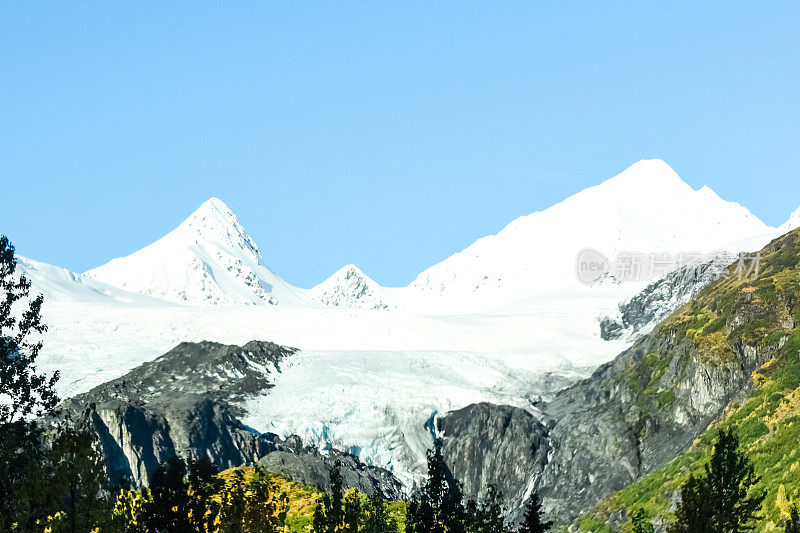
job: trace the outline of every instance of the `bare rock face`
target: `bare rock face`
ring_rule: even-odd
[[[206,457],[222,468],[251,464],[276,447],[272,442],[242,425],[236,417],[239,411],[236,402],[246,395],[269,389],[269,374],[277,371],[280,360],[293,354],[295,350],[267,342],[253,341],[241,347],[210,342],[183,343],[157,359],[139,366],[127,374],[66,401],[62,406],[67,411],[81,414],[88,406],[93,425],[100,438],[107,464],[109,479],[125,478],[136,484],[146,484],[159,464],[175,454],[193,458]]]
[[[65,401],[61,410],[78,416],[87,411],[100,440],[105,458],[108,477],[112,482],[124,477],[135,485],[146,485],[158,466],[175,454],[188,458],[206,457],[223,469],[262,462],[270,471],[287,475],[299,481],[326,489],[330,469],[336,461],[340,462],[345,483],[370,494],[376,490],[387,497],[400,497],[400,485],[388,471],[362,464],[354,457],[332,450],[324,454],[302,446],[297,436],[283,441],[273,434],[261,434],[243,425],[238,418],[242,413],[239,403],[249,395],[259,393],[271,388],[270,375],[279,371],[280,361],[294,354],[296,350],[267,342],[252,341],[243,346],[227,345],[212,342],[182,343],[156,360],[141,365],[125,375]]]
[[[547,456],[550,450],[547,428],[528,411],[516,407],[486,403],[478,403],[449,413],[438,419],[438,429],[444,438],[443,452],[447,463],[453,475],[462,482],[465,493],[478,498],[485,497],[488,485],[492,484],[502,493],[504,501],[511,508],[520,507],[524,501],[532,472],[542,471],[547,462]]]
[[[324,454],[310,447],[304,447],[298,436],[288,438],[285,443],[278,445],[278,449],[262,457],[257,463],[269,472],[278,472],[290,479],[297,480],[325,491],[331,491],[329,476],[330,472],[335,465],[339,465],[345,490],[353,488],[369,495],[377,493],[386,498],[395,500],[401,498],[403,494],[401,485],[387,470],[363,464],[355,456],[334,450],[329,450]]]

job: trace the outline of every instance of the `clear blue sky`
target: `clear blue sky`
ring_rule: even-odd
[[[770,225],[781,224],[800,203],[800,13],[795,2],[519,2],[252,2],[4,2],[0,7],[0,231],[14,240],[21,255],[82,271],[138,249],[166,233],[209,196],[219,196],[234,210],[262,249],[267,265],[292,283],[309,287],[350,261],[384,284],[406,284],[420,271],[523,214],[538,210],[616,173],[640,158],[662,157],[692,186],[710,185],[724,198],[741,202]]]

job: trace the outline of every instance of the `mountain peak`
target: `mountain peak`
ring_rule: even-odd
[[[104,265],[85,273],[88,277],[128,290],[171,301],[196,304],[270,304],[304,302],[305,298],[299,290],[291,286],[264,266],[258,246],[245,230],[234,213],[218,198],[212,197],[201,205],[175,229],[157,241],[126,257],[115,259]]]
[[[663,159],[643,159],[631,165],[619,174],[605,181],[601,186],[605,184],[611,184],[621,186],[626,188],[635,187],[639,188],[644,187],[650,188],[658,186],[667,187],[678,187],[687,189],[691,189],[670,166]]]
[[[800,207],[792,213],[787,221],[779,228],[781,234],[786,233],[796,228],[800,227]]]
[[[173,233],[177,236],[188,237],[196,242],[203,241],[210,241],[228,248],[244,250],[254,255],[260,259],[260,252],[255,242],[249,235],[236,216],[223,201],[215,197],[211,197],[198,207]]]
[[[384,301],[383,288],[353,264],[348,264],[341,268],[329,278],[309,291],[317,300],[327,306],[334,307],[380,309],[385,309],[390,306]]]

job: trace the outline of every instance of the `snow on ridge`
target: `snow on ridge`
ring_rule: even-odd
[[[575,259],[582,249],[593,248],[610,257],[622,252],[658,253],[713,252],[725,249],[728,244],[754,235],[758,243],[772,230],[741,205],[723,200],[707,187],[695,190],[683,181],[662,159],[638,161],[619,174],[595,186],[587,188],[548,208],[514,220],[498,233],[478,240],[467,248],[422,272],[410,286],[423,298],[442,301],[461,309],[483,305],[490,301],[499,304],[539,294],[543,290],[576,286]]]
[[[104,265],[86,272],[85,276],[131,291],[175,302],[197,305],[306,304],[308,299],[302,291],[290,285],[266,267],[256,244],[230,209],[220,199],[212,198],[205,202],[174,230],[155,242],[125,257],[115,259]]]
[[[393,306],[387,302],[384,288],[365,274],[356,265],[350,264],[340,269],[330,277],[310,290],[309,293],[318,301],[326,306],[348,308],[371,309],[387,309]]]

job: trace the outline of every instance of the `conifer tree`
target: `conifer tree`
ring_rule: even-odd
[[[212,497],[219,494],[224,486],[224,481],[218,477],[219,471],[216,465],[206,457],[195,460],[190,460],[188,464],[188,481],[190,493],[190,522],[193,529],[200,533],[210,533],[216,529],[214,524],[220,509],[220,503]]]
[[[643,509],[639,508],[633,513],[631,518],[633,533],[654,533],[654,527]]]
[[[242,533],[243,531],[246,508],[246,499],[244,479],[242,470],[236,468],[233,472],[231,480],[226,483],[220,515],[220,533]]]
[[[190,519],[191,501],[188,493],[187,470],[185,461],[179,455],[174,455],[165,463],[159,466],[150,481],[150,499],[145,507],[144,520],[147,530],[153,533],[189,533],[194,532]]]
[[[288,507],[288,499],[285,493],[277,495],[277,487],[264,470],[257,466],[252,479],[248,485],[248,493],[246,499],[246,506],[244,523],[247,533],[270,533],[281,531],[285,523]]]
[[[463,495],[460,485],[453,477],[443,458],[442,447],[442,441],[438,438],[434,443],[434,448],[427,453],[428,465],[428,474],[427,479],[420,491],[414,495],[407,509],[406,526],[406,533],[463,533],[466,529],[467,515],[463,502]]]
[[[314,515],[313,525],[315,533],[333,533],[340,530],[344,523],[344,491],[340,463],[338,460],[331,469],[329,476],[331,491],[330,493],[324,493],[318,501]]]
[[[367,499],[363,528],[364,533],[397,533],[397,524],[393,518],[389,515],[386,502],[379,493],[375,492]]]
[[[787,521],[785,527],[785,533],[800,533],[800,516],[797,507],[793,505],[790,511],[790,517]]]
[[[681,503],[676,512],[676,522],[669,527],[672,533],[707,531],[726,533],[746,532],[754,529],[758,511],[765,497],[764,491],[753,492],[752,488],[759,480],[754,471],[754,467],[747,457],[739,448],[739,441],[733,430],[721,430],[710,460],[706,465],[704,474],[698,477],[692,475],[681,490]]]
[[[549,530],[553,524],[552,520],[544,522],[542,519],[543,515],[542,507],[540,499],[537,493],[533,493],[526,504],[522,522],[519,529],[519,533],[543,533]]]
[[[356,490],[351,490],[346,495],[344,499],[343,527],[343,531],[347,533],[358,533],[362,519],[362,512],[361,499],[359,494]]]

